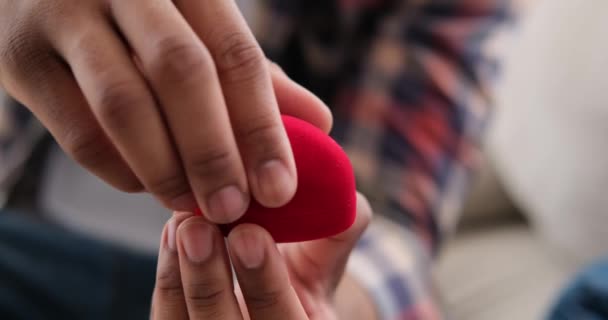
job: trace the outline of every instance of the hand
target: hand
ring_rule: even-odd
[[[297,116],[327,131],[331,125],[331,117],[322,102],[290,80],[275,67],[270,67],[234,2],[223,0],[196,1],[146,0],[59,0],[49,1],[27,0],[0,0],[0,83],[10,94],[28,107],[52,133],[63,149],[85,167],[118,189],[130,192],[147,191],[153,194],[169,209],[190,211],[198,205],[211,221],[218,223],[232,222],[244,213],[251,195],[268,208],[285,204],[295,192],[297,180],[293,156],[280,119],[280,112]]]
[[[373,319],[373,313],[366,313],[362,308],[372,303],[354,299],[367,296],[356,294],[357,287],[349,281],[350,290],[338,290],[340,297],[336,296],[336,290],[341,281],[346,263],[352,249],[371,219],[371,211],[365,199],[359,195],[357,217],[353,226],[345,232],[331,238],[303,243],[284,244],[277,248],[269,234],[263,229],[254,225],[240,225],[229,234],[226,246],[218,229],[203,218],[183,213],[175,214],[163,231],[151,316],[152,320],[179,319],[203,320],[208,319],[231,319],[272,320],[313,319],[320,320],[339,319],[342,308],[338,304],[349,305],[351,311],[356,308],[361,319]],[[232,260],[238,284],[234,284],[230,266]],[[358,319],[350,316],[344,319]]]

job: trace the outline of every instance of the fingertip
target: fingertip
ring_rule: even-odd
[[[253,233],[259,235],[262,240],[266,241],[268,237],[272,241],[273,241],[271,236],[266,229],[256,224],[250,223],[244,223],[236,226],[231,230],[227,237],[229,243],[233,238],[241,236],[244,233]]]
[[[335,242],[336,240],[341,243],[349,247],[355,244],[356,242],[367,228],[371,222],[372,218],[372,210],[370,205],[366,197],[361,194],[357,192],[357,210],[355,220],[353,224],[349,228],[343,232],[329,238]],[[324,241],[323,239],[319,241]]]
[[[271,62],[270,64],[274,90],[281,113],[299,118],[314,125],[327,134],[331,131],[333,124],[333,117],[330,108],[319,98],[311,92],[296,82],[289,78],[287,74],[277,65]]]
[[[240,228],[229,235],[229,247],[233,257],[237,261],[239,262],[239,265],[247,269],[258,269],[263,265],[266,257],[266,243],[264,235],[251,228],[244,227],[246,228]]]
[[[271,74],[274,74],[282,76],[288,77],[287,75],[281,66],[275,62],[270,60],[267,60],[270,70]]]
[[[180,252],[192,263],[199,264],[211,258],[213,253],[214,239],[218,238],[218,232],[217,228],[202,217],[198,216],[192,216],[183,221],[178,228],[177,233],[178,242],[180,243]]]
[[[284,161],[278,160],[270,160],[259,166],[256,171],[251,174],[251,182],[254,195],[257,201],[262,205],[269,208],[275,208],[283,206],[293,198],[297,189],[297,174],[294,167],[292,171]]]
[[[183,298],[183,293],[181,281],[181,275],[177,250],[171,248],[175,246],[175,229],[181,221],[180,217],[175,215],[168,220],[163,229],[162,238],[158,258],[156,275],[154,287],[152,311],[154,315],[151,319],[166,319],[166,314],[171,314],[172,317],[184,312],[186,310]]]
[[[322,108],[323,115],[322,118],[323,122],[321,122],[320,129],[324,131],[325,133],[329,134],[333,127],[334,123],[333,115],[329,107],[325,105],[319,98],[315,96],[319,101],[319,102],[324,104],[325,108]]]
[[[206,202],[206,210],[202,210],[204,216],[214,223],[223,224],[231,223],[243,216],[249,205],[250,197],[239,189],[237,186],[232,185],[224,187],[208,196]]]
[[[250,239],[255,241],[256,243],[264,245],[274,245],[275,243],[268,231],[262,227],[258,225],[251,223],[244,223],[238,225],[232,229],[226,237],[229,248],[234,245],[241,240],[246,239]]]
[[[187,193],[180,195],[169,201],[167,205],[171,210],[180,211],[194,211],[197,207],[197,202],[192,192],[187,192]]]
[[[302,319],[306,318],[304,310],[291,284],[288,271],[284,261],[280,256],[277,248],[267,231],[257,225],[249,224],[244,224],[236,227],[228,236],[229,251],[234,263],[236,273],[246,306],[251,319]]]
[[[176,234],[177,226],[176,217],[172,217],[167,224],[166,229],[166,236],[167,246],[170,251],[175,252],[177,251],[176,246]]]
[[[174,212],[174,219],[179,219],[179,223],[177,226],[177,234],[180,235],[189,230],[186,230],[193,227],[191,226],[200,224],[211,227],[212,229],[216,229],[215,225],[204,217],[187,212]],[[215,232],[217,230],[211,230],[211,232]]]
[[[372,219],[372,210],[370,205],[366,197],[361,194],[357,192],[357,210],[355,220],[351,227],[342,233],[333,237],[334,238],[353,244],[357,241],[370,224]]]
[[[165,224],[161,237],[161,249],[166,248],[171,252],[177,252],[176,243],[176,239],[177,229],[181,223],[193,214],[189,212],[185,212],[175,211],[172,216]]]
[[[328,105],[324,102],[317,96],[307,89],[296,83],[300,90],[311,99],[311,103],[315,105],[318,112],[316,122],[318,127],[325,133],[329,133],[333,127],[333,115]]]
[[[373,210],[369,201],[363,194],[357,192],[357,217],[355,221],[355,225],[360,225],[364,229],[369,225],[373,217]]]
[[[231,257],[243,267],[247,269],[255,269],[259,268],[268,261],[273,253],[277,251],[276,244],[269,233],[263,228],[257,225],[247,223],[236,226],[228,235],[227,240],[228,246]]]

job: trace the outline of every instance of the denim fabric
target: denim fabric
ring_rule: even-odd
[[[14,213],[0,212],[0,319],[20,319],[27,320],[50,319],[148,319],[156,265],[155,257],[142,255],[108,244],[102,243],[26,217]]]
[[[603,260],[592,265],[576,276],[573,282],[567,286],[560,296],[555,306],[549,314],[547,319],[552,320],[597,320],[608,319],[608,260]]]

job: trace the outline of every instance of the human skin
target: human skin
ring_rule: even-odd
[[[269,64],[233,1],[107,0],[58,0],[50,1],[28,0],[0,0],[0,85],[12,96],[28,107],[49,130],[64,150],[82,165],[114,187],[127,192],[148,191],[169,209],[189,211],[199,206],[211,222],[222,223],[232,222],[244,213],[252,196],[266,207],[278,207],[288,202],[296,190],[297,180],[293,156],[280,117],[281,113],[295,115],[327,131],[331,126],[331,114],[321,101],[289,79],[276,67]]]
[[[241,224],[231,231],[226,242],[217,228],[202,217],[186,213],[176,213],[166,226],[163,232],[159,254],[158,267],[151,314],[152,320],[179,319],[203,320],[208,319],[266,320],[279,319],[310,319],[314,320],[357,319],[373,320],[378,317],[371,299],[359,284],[344,271],[350,253],[371,220],[371,210],[365,198],[359,195],[356,221],[350,229],[330,238],[307,242],[276,245],[268,233],[257,225]],[[236,274],[236,283],[231,272],[231,263]]]

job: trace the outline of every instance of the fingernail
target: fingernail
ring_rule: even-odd
[[[247,230],[246,231],[240,230],[234,235],[233,248],[235,254],[237,258],[245,268],[252,269],[260,268],[264,260],[264,244],[260,234]]]
[[[205,212],[209,219],[216,223],[221,223],[221,224],[233,222],[242,216],[246,209],[247,201],[244,194],[235,186],[228,186],[216,192],[209,197],[207,205],[209,209]]]
[[[266,200],[264,204],[268,206],[278,206],[283,205],[286,200],[294,193],[295,182],[288,169],[284,166],[282,162],[277,160],[271,160],[260,166],[257,172],[257,180],[258,186],[264,200]]]
[[[167,228],[167,245],[170,250],[170,251],[175,252],[176,250],[176,232],[177,222],[175,217],[174,217],[169,220],[169,222]]]
[[[170,203],[171,209],[179,211],[187,211],[189,212],[197,208],[197,204],[196,200],[194,196],[191,192],[189,192],[179,196],[171,201]]]
[[[213,249],[213,227],[210,225],[202,221],[199,221],[186,224],[180,232],[180,239],[182,240],[184,249],[187,257],[192,263],[201,263],[207,260],[211,256]]]

